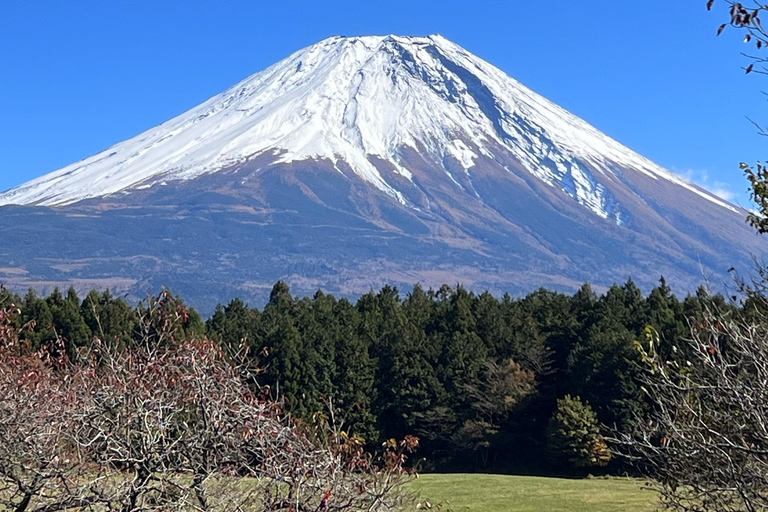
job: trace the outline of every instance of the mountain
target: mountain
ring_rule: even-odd
[[[7,242],[0,245],[0,280],[16,288],[75,284],[79,288],[111,286],[136,295],[168,285],[205,309],[236,295],[259,301],[279,277],[306,293],[318,287],[340,294],[357,294],[384,283],[433,285],[461,282],[474,287],[518,293],[542,286],[570,290],[587,280],[600,287],[632,278],[648,289],[662,276],[680,291],[691,291],[706,278],[718,289],[726,285],[729,266],[748,270],[752,258],[768,247],[744,222],[745,211],[654,164],[444,37],[334,37],[304,49],[170,121],[93,156],[0,194],[0,226]]]

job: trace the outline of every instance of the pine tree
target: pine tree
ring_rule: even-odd
[[[293,299],[291,295],[289,286],[283,281],[279,280],[273,287],[270,293],[269,300],[267,307],[275,307],[282,308],[291,303]]]
[[[513,334],[509,324],[505,320],[501,304],[490,292],[486,291],[477,297],[473,305],[473,314],[476,320],[476,333],[481,339],[488,352],[488,356],[493,359],[504,359],[512,356],[511,345]]]
[[[341,299],[335,304],[333,313],[338,322],[336,333],[335,347],[334,406],[348,433],[360,435],[371,444],[381,441],[380,435],[372,409],[372,405],[376,397],[377,390],[375,384],[375,366],[369,355],[370,346],[358,335],[359,323],[359,316],[356,308],[346,299]]]
[[[660,285],[652,290],[647,299],[649,317],[648,322],[660,335],[660,345],[659,350],[663,357],[670,359],[676,358],[675,354],[683,344],[683,340],[689,333],[689,328],[683,314],[682,306],[678,299],[673,295],[665,279],[661,276]]]
[[[24,297],[21,305],[22,317],[22,324],[28,327],[21,332],[21,338],[29,343],[32,350],[37,350],[44,346],[48,346],[57,339],[52,314],[47,301],[37,296],[36,292],[30,288]]]
[[[70,359],[74,360],[76,356],[77,348],[88,346],[91,340],[92,333],[81,314],[80,301],[74,288],[70,287],[65,298],[61,299],[56,295],[56,289],[50,299],[49,306],[51,310],[55,327],[58,334],[65,343],[65,349]]]
[[[234,298],[226,307],[219,304],[216,308],[213,315],[206,323],[206,335],[220,343],[227,353],[241,363],[245,363],[255,367],[259,367],[261,354],[264,347],[264,336],[261,312],[257,309],[252,309],[239,298]]]
[[[376,296],[371,293],[361,297],[357,307],[361,314],[360,336],[371,342],[371,353],[377,363],[377,379],[379,390],[374,408],[379,420],[380,429],[388,436],[399,437],[412,433],[418,414],[426,411],[436,403],[436,399],[442,392],[433,367],[422,351],[426,337],[425,333],[409,322],[403,311],[397,289],[385,285]]]
[[[487,349],[482,340],[476,333],[477,326],[473,311],[473,302],[474,296],[460,285],[452,295],[441,301],[441,314],[438,320],[438,332],[444,339],[438,375],[447,392],[447,405],[455,410],[465,411],[469,403],[468,385],[475,384],[482,366],[487,357]],[[467,415],[463,413],[460,417]]]
[[[300,333],[293,323],[289,315],[281,314],[271,318],[268,324],[269,330],[265,338],[265,350],[268,355],[264,361],[267,370],[266,381],[273,386],[274,394],[286,400],[290,411],[300,418],[308,418],[323,407],[314,397],[306,395],[306,383],[313,380],[311,375],[307,375],[306,367],[300,353],[302,342]]]

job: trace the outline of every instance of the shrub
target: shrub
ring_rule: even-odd
[[[547,437],[547,448],[554,460],[560,463],[565,463],[577,468],[582,468],[607,465],[611,459],[611,453],[600,433],[599,424],[595,413],[589,405],[581,401],[579,397],[566,396],[558,401],[556,410],[549,422],[546,433]]]

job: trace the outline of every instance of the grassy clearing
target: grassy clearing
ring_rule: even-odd
[[[588,479],[576,480],[552,478],[473,474],[425,474],[412,483],[413,489],[421,493],[422,498],[434,503],[442,502],[445,508],[457,512],[619,512],[652,512],[658,509],[655,493],[643,489],[641,481],[625,479]]]

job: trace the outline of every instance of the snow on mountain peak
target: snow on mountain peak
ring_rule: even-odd
[[[405,205],[407,201],[397,187],[387,182],[372,161],[372,157],[388,162],[407,179],[413,177],[399,158],[403,147],[412,147],[437,163],[450,154],[469,173],[480,155],[494,159],[494,148],[506,148],[530,174],[558,187],[598,215],[621,222],[595,173],[610,176],[615,168],[629,169],[673,182],[727,208],[733,207],[619,144],[590,125],[517,82],[503,72],[441,36],[408,37],[390,36],[332,37],[301,50],[175,118],[89,158],[0,194],[0,204],[33,204],[57,206],[177,179],[185,180],[232,167],[264,153],[274,153],[277,162],[323,159],[346,162],[357,175]]]

